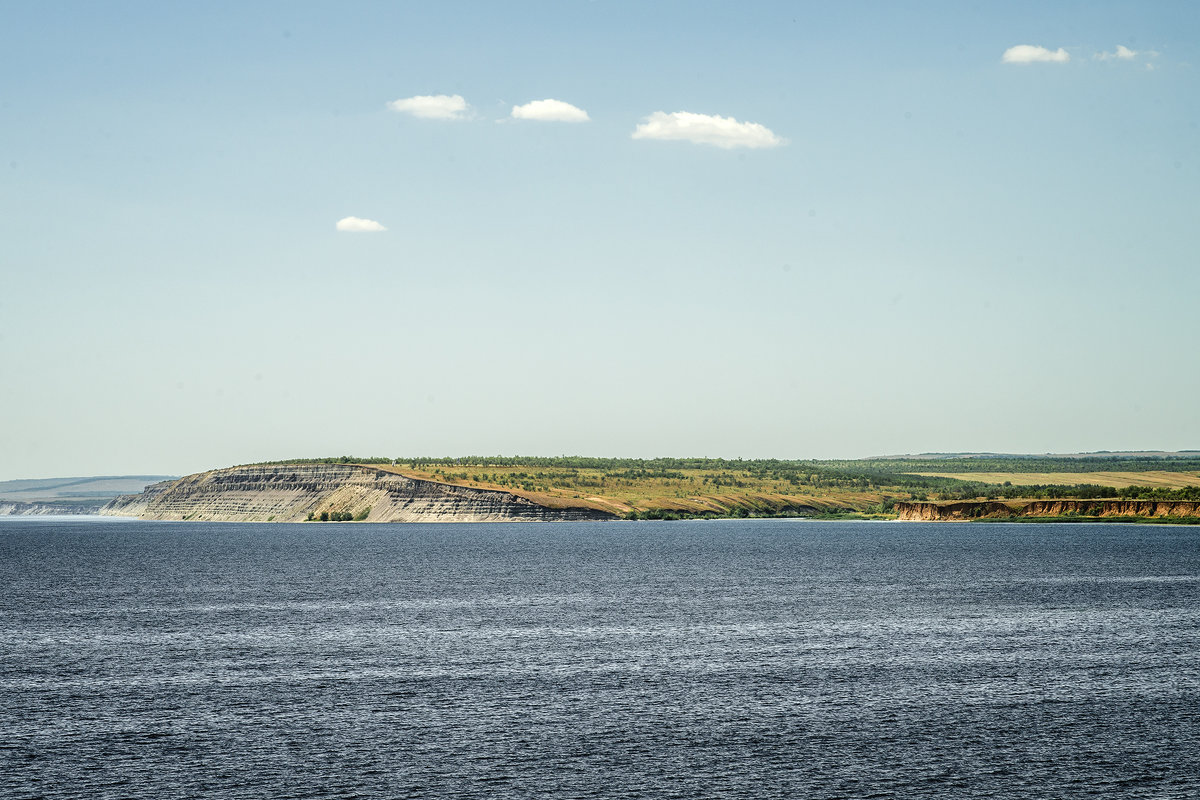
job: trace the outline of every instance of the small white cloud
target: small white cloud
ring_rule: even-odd
[[[544,99],[530,102],[526,104],[513,107],[511,114],[512,118],[545,121],[580,122],[590,121],[586,111],[566,102],[554,99]]]
[[[1062,48],[1052,51],[1045,47],[1030,45],[1017,45],[1006,50],[1002,57],[1003,63],[1025,64],[1039,62],[1051,62],[1064,63],[1069,61],[1070,57],[1066,50]]]
[[[658,111],[649,115],[636,128],[631,137],[635,139],[680,140],[712,145],[727,149],[740,147],[755,148],[776,147],[786,142],[762,124],[747,122],[740,122],[733,118],[687,112],[675,112],[669,113]]]
[[[339,220],[336,224],[336,230],[340,232],[382,232],[388,229],[378,222],[373,220],[350,216]]]
[[[1103,52],[1096,55],[1096,59],[1103,60],[1115,59],[1126,60],[1133,60],[1140,53],[1119,44],[1114,52]]]
[[[416,96],[392,101],[387,104],[390,109],[394,111],[411,114],[419,118],[452,120],[465,118],[469,107],[461,95],[433,95],[431,96]]]

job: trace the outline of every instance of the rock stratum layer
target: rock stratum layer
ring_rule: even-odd
[[[898,502],[894,507],[900,519],[910,521],[963,521],[987,519],[1082,517],[1115,518],[1200,518],[1200,502],[1183,501],[1127,500],[1111,499],[1081,500],[1057,499],[1007,502],[997,501],[970,501],[943,503],[923,502]]]
[[[96,514],[102,505],[100,501],[89,503],[64,503],[46,502],[20,502],[2,501],[0,505],[0,516],[47,516],[70,515],[89,515]]]
[[[355,515],[368,522],[469,522],[554,521],[612,519],[611,514],[588,508],[551,509],[514,494],[416,479],[372,467],[350,464],[306,464],[302,465],[253,465],[214,470],[148,486],[141,494],[119,496],[101,508],[99,514],[157,520],[185,520],[243,522],[297,522],[325,512]]]

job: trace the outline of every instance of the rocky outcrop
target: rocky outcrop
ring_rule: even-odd
[[[1200,502],[1186,501],[1124,500],[1114,499],[1055,499],[1020,501],[967,501],[942,503],[926,502],[897,502],[895,507],[900,519],[910,521],[963,521],[981,519],[1004,519],[1018,517],[1036,518],[1041,517],[1117,517],[1128,518],[1185,517],[1200,518]]]
[[[1200,502],[1190,501],[1120,500],[1034,500],[1025,505],[1022,512],[1026,516],[1131,516],[1152,518],[1157,517],[1200,517]]]
[[[1014,516],[1018,511],[1012,505],[995,501],[973,501],[944,503],[922,502],[917,501],[909,502],[900,501],[896,503],[894,508],[900,520],[913,521],[961,521],[984,518],[1001,518]]]
[[[590,508],[552,509],[508,492],[474,488],[416,479],[373,467],[350,464],[250,465],[214,470],[152,485],[140,494],[117,497],[101,509],[100,514],[160,520],[192,520],[258,522],[296,522],[324,512],[356,515],[369,522],[480,522],[612,519],[610,514]]]
[[[164,481],[147,486],[141,493],[117,496],[102,507],[98,513],[107,516],[120,516],[141,517],[160,496],[168,491],[176,484],[188,478],[182,478]]]

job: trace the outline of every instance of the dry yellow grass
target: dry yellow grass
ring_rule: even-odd
[[[910,474],[932,477],[940,477],[996,484],[1008,482],[1016,486],[1089,484],[1117,488],[1133,486],[1180,488],[1200,485],[1200,473],[1189,472],[1148,471],[1136,472],[1006,473],[1000,472],[922,472]]]
[[[796,486],[784,481],[757,478],[744,471],[688,469],[676,471],[683,477],[649,477],[623,478],[600,470],[518,466],[469,466],[457,468],[426,466],[372,464],[367,466],[419,479],[469,487],[510,492],[551,508],[593,508],[621,515],[652,510],[698,514],[712,513],[722,515],[741,507],[751,512],[768,513],[781,508],[807,506],[825,510],[864,509],[882,502],[887,495],[881,493]],[[740,485],[717,484],[734,480]]]

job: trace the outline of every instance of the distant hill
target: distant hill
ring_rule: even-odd
[[[933,452],[914,454],[871,456],[865,460],[941,459],[1065,459],[1069,458],[1082,459],[1088,458],[1101,459],[1150,459],[1154,458],[1169,459],[1194,459],[1200,456],[1200,450],[1181,450],[1179,451],[1100,451],[1077,453],[1020,454],[983,452]]]
[[[152,475],[72,477],[0,481],[0,515],[18,515],[64,513],[77,514],[93,513],[110,500],[120,495],[140,493],[146,486],[173,477]]]

